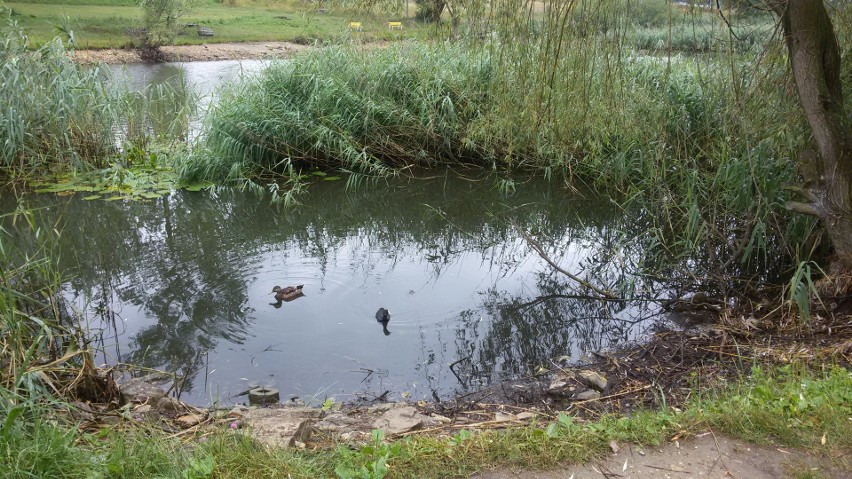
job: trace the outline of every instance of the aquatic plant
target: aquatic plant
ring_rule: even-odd
[[[0,166],[6,173],[25,176],[36,170],[60,167],[72,170],[87,164],[101,165],[100,161],[115,150],[113,127],[117,124],[117,113],[114,107],[120,94],[103,77],[103,73],[99,68],[85,69],[73,62],[59,38],[32,52],[28,51],[27,38],[14,27],[6,27],[0,39],[0,53],[4,66],[0,74]]]

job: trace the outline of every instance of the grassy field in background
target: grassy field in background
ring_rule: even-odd
[[[344,12],[317,13],[315,6],[308,4],[264,4],[237,6],[227,6],[221,3],[208,3],[200,6],[181,18],[181,23],[202,25],[213,29],[215,37],[206,38],[197,36],[194,28],[186,28],[185,32],[176,38],[175,44],[193,44],[256,41],[298,41],[335,40],[351,35],[373,40],[390,40],[424,35],[427,28],[411,20],[403,30],[388,30],[385,22],[405,20],[404,15],[374,16]],[[59,26],[73,31],[78,48],[121,48],[133,46],[133,40],[127,31],[142,27],[142,13],[140,8],[123,0],[86,0],[86,4],[72,0],[60,0],[55,3],[12,2],[4,4],[12,11],[12,17],[30,38],[33,47],[42,45],[57,35]],[[362,22],[363,31],[351,33],[348,27],[350,21]]]

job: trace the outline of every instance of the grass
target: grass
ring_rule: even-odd
[[[607,416],[592,422],[580,422],[563,414],[542,425],[515,428],[503,431],[460,431],[449,437],[414,436],[388,443],[376,431],[372,442],[355,449],[343,446],[327,451],[269,450],[236,433],[224,431],[193,440],[188,444],[176,439],[163,439],[162,433],[108,426],[95,433],[84,433],[45,420],[44,410],[27,421],[15,421],[0,447],[0,477],[19,477],[23,472],[34,477],[211,477],[223,478],[260,477],[380,477],[467,477],[473,473],[497,467],[548,469],[566,463],[584,462],[608,453],[610,441],[656,446],[677,434],[684,437],[711,429],[762,444],[802,447],[825,458],[852,446],[852,436],[846,423],[852,411],[852,376],[843,368],[814,369],[802,366],[759,370],[731,387],[703,394],[682,412],[668,410],[639,412],[630,417]]]
[[[339,11],[330,11],[324,14],[317,13],[315,3],[276,3],[229,6],[222,3],[207,2],[199,6],[180,19],[181,24],[197,24],[212,28],[215,34],[213,38],[198,37],[194,27],[187,28],[174,40],[177,45],[231,42],[264,41],[337,41],[351,36],[366,40],[390,40],[425,36],[427,28],[412,20],[407,22],[404,30],[388,30],[385,22],[404,19],[397,14],[385,15],[362,14]],[[74,31],[77,48],[123,48],[133,46],[135,41],[127,32],[142,27],[142,13],[140,8],[131,3],[105,1],[88,3],[79,2],[59,3],[11,2],[4,4],[13,11],[12,17],[31,39],[32,45],[37,46],[47,43],[56,35],[58,26]],[[350,32],[348,26],[350,21],[362,22],[363,32]]]

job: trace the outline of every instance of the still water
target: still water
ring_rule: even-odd
[[[534,254],[518,233],[518,227],[534,234],[560,266],[605,288],[629,285],[652,296],[657,285],[644,283],[628,274],[642,258],[642,244],[630,239],[631,221],[602,198],[571,194],[554,182],[519,178],[515,194],[500,194],[493,177],[449,171],[379,182],[348,192],[343,181],[317,181],[298,207],[284,208],[247,191],[181,192],[153,201],[84,201],[78,196],[29,195],[26,202],[39,209],[41,221],[62,231],[59,249],[65,296],[99,348],[98,363],[128,363],[174,371],[186,378],[178,384],[182,399],[199,404],[243,402],[244,397],[234,397],[252,383],[278,387],[284,400],[294,395],[315,403],[329,396],[341,401],[389,393],[391,400],[405,393],[416,399],[453,394],[504,379],[528,375],[565,355],[577,361],[583,354],[619,345],[648,333],[658,315],[653,303],[606,302],[577,298],[575,286]],[[276,307],[270,293],[274,285],[304,285],[305,296]],[[374,317],[379,307],[391,313],[386,333]],[[15,207],[7,197],[4,211]]]
[[[198,137],[202,129],[203,119],[210,106],[214,104],[222,88],[255,74],[270,64],[269,60],[230,60],[226,61],[180,62],[153,64],[108,65],[117,80],[125,83],[130,91],[147,92],[143,118],[137,118],[134,127],[146,129],[147,133],[155,136],[159,134],[174,134],[175,130],[184,132],[190,142]],[[175,116],[175,103],[193,105],[187,116],[181,115]],[[127,132],[121,131],[117,133],[119,145]],[[157,87],[165,87],[167,93]]]

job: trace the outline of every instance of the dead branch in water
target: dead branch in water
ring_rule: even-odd
[[[598,294],[604,298],[611,300],[618,300],[623,299],[616,296],[611,292],[601,289],[584,280],[562,268],[551,259],[544,250],[543,246],[525,231],[517,225],[515,225],[516,230],[520,233],[530,247],[546,262],[557,271],[565,275],[574,281]]]

